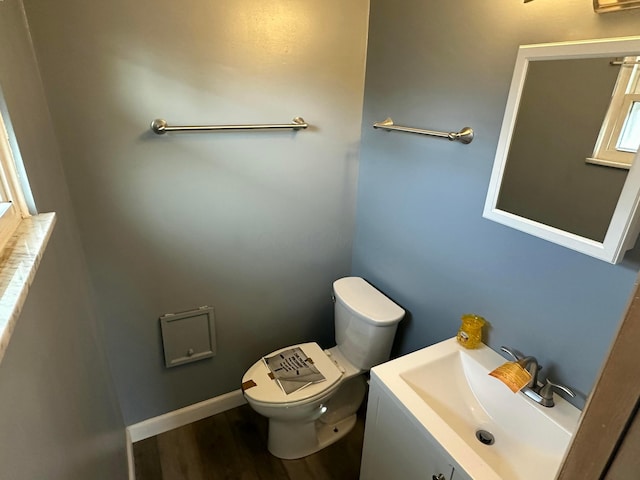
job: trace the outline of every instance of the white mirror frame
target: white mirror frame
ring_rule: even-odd
[[[630,56],[640,54],[640,36],[569,42],[551,43],[520,46],[514,70],[484,209],[483,217],[602,260],[615,264],[622,260],[625,252],[634,246],[640,227],[637,216],[640,199],[640,152],[636,155],[635,160],[628,174],[610,224],[602,243],[498,209],[497,202],[515,123],[528,68],[530,61],[547,60]]]

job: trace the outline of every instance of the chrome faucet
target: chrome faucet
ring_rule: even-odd
[[[576,394],[566,386],[554,383],[547,379],[545,385],[538,381],[538,376],[539,372],[542,368],[538,363],[535,357],[531,356],[519,357],[509,347],[501,346],[501,350],[510,356],[521,366],[530,373],[531,378],[528,384],[519,391],[539,404],[546,407],[554,407],[553,390],[560,390],[574,398]]]
[[[572,397],[575,397],[575,393],[570,389],[564,385],[558,384],[551,382],[547,377],[546,384],[540,389],[539,394],[541,398],[540,404],[546,407],[553,407],[555,403],[553,397],[553,389],[560,390]]]

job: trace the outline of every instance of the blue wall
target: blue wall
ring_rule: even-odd
[[[353,264],[353,273],[365,277],[409,311],[396,339],[395,354],[403,354],[455,335],[463,313],[474,312],[485,316],[491,324],[486,341],[494,350],[505,344],[539,359],[547,375],[576,389],[581,394],[575,404],[582,406],[618,326],[638,272],[639,251],[629,252],[621,265],[611,265],[481,218],[518,45],[523,44],[640,34],[640,11],[603,15],[594,15],[590,1],[555,2],[478,2],[471,0],[448,2],[405,0],[390,2],[372,0],[369,38]],[[390,116],[399,124],[438,130],[455,130],[468,125],[475,129],[476,138],[469,146],[417,135],[375,130],[370,125]]]

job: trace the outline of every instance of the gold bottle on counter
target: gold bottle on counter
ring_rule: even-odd
[[[486,320],[482,317],[474,314],[466,314],[461,317],[462,323],[456,337],[458,342],[459,343],[466,348],[471,349],[477,348],[482,343],[482,327],[486,324]]]

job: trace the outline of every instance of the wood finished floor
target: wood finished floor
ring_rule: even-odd
[[[281,460],[271,455],[267,449],[267,420],[257,414],[247,404],[239,407],[148,439],[137,442],[133,445],[136,480],[255,480],[358,480],[364,431],[364,412],[359,412],[357,424],[352,431],[336,443],[313,455],[297,460]]]

